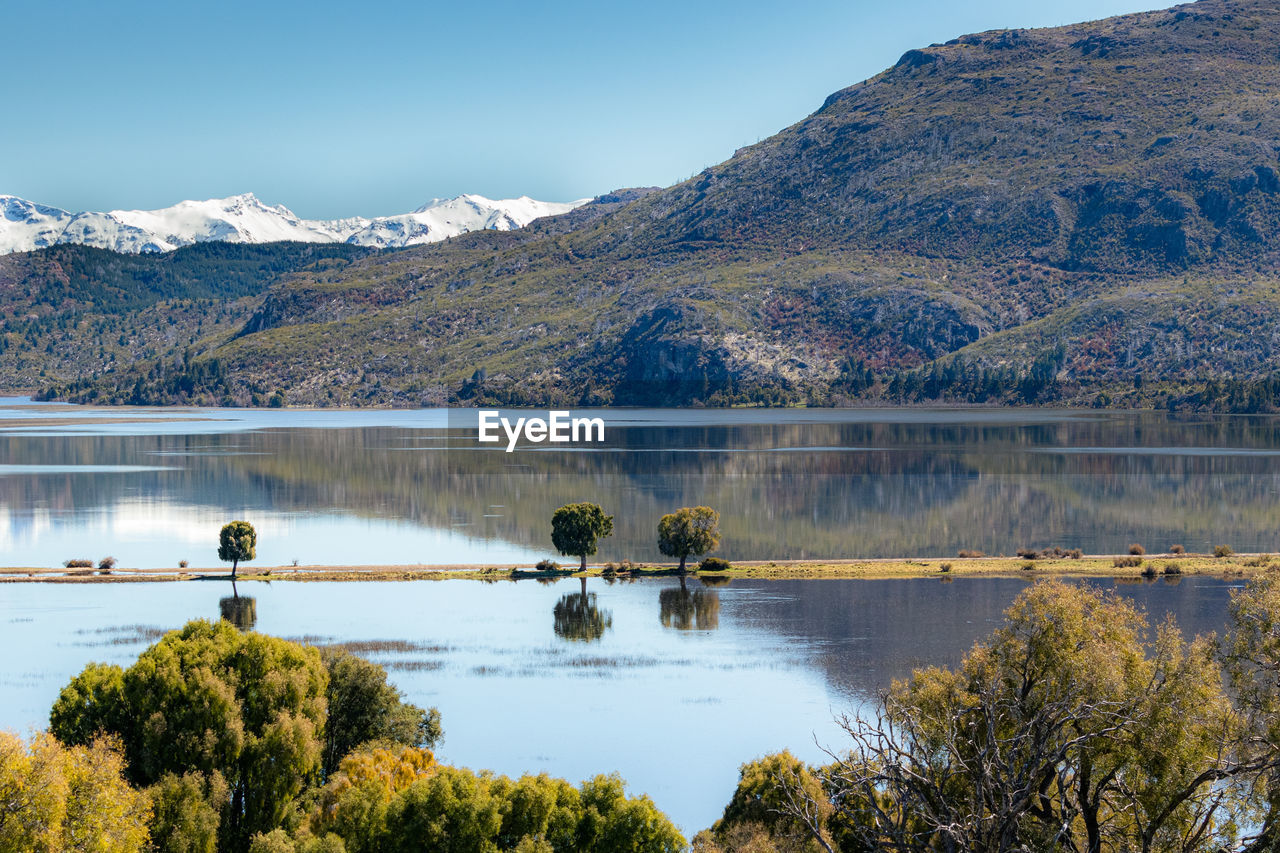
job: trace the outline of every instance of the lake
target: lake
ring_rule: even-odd
[[[0,552],[5,565],[56,566],[68,558],[114,556],[126,567],[216,566],[216,532],[224,521],[243,517],[259,530],[258,564],[514,564],[555,556],[549,538],[549,515],[563,503],[590,499],[616,516],[614,537],[603,542],[598,560],[658,561],[655,528],[660,515],[682,505],[709,504],[722,512],[723,557],[750,559],[949,556],[964,548],[1012,555],[1019,547],[1079,547],[1090,553],[1115,553],[1138,541],[1154,552],[1177,542],[1199,552],[1225,542],[1240,551],[1280,549],[1280,420],[1274,417],[1044,410],[608,410],[605,445],[558,447],[524,445],[514,453],[478,444],[443,411],[354,411],[89,408],[0,398]]]
[[[58,566],[65,558],[116,556],[125,567],[214,566],[218,526],[236,517],[259,529],[259,564],[526,563],[551,555],[548,517],[561,503],[592,499],[618,517],[598,559],[656,560],[655,521],[675,506],[707,503],[722,511],[725,557],[763,559],[852,556],[945,556],[967,547],[995,553],[1055,545],[1116,553],[1134,541],[1161,550],[1176,542],[1198,551],[1225,542],[1241,551],[1277,549],[1280,421],[1269,417],[1172,416],[1148,413],[945,410],[610,410],[604,445],[555,449],[525,445],[513,454],[479,446],[443,411],[103,410],[0,399],[0,565]],[[954,665],[1029,581],[1024,578],[782,581],[742,580],[711,587],[664,577],[612,583],[593,577],[583,600],[580,580],[240,584],[262,631],[315,643],[342,644],[383,664],[411,701],[442,709],[445,761],[512,774],[543,770],[574,780],[616,770],[691,833],[718,818],[745,760],[786,747],[813,762],[841,743],[835,715],[856,710],[890,682],[922,664]],[[91,659],[126,664],[165,631],[194,618],[218,618],[230,589],[223,580],[148,584],[3,584],[0,591],[0,727],[25,731],[44,726],[57,691]],[[1116,587],[1159,617],[1172,612],[1189,634],[1222,629],[1231,581],[1192,576]]]
[[[634,792],[646,792],[690,834],[716,820],[731,794],[741,762],[784,747],[815,763],[824,759],[820,746],[841,746],[835,715],[856,710],[892,680],[923,664],[955,665],[975,640],[990,633],[1010,600],[1029,582],[1020,578],[883,580],[737,580],[714,588],[666,577],[615,583],[590,578],[584,603],[578,578],[553,583],[454,581],[239,584],[240,595],[253,598],[257,630],[314,643],[340,643],[388,667],[391,678],[415,703],[440,707],[446,738],[439,752],[445,762],[515,774],[543,770],[576,781],[602,772],[619,771]],[[0,727],[24,732],[47,725],[48,711],[60,688],[90,660],[128,664],[164,631],[193,618],[217,618],[231,585],[220,581],[174,583],[0,585],[0,718]],[[1161,581],[1117,586],[1158,618],[1171,611],[1187,633],[1222,630],[1229,591],[1240,584],[1189,575],[1176,583]]]

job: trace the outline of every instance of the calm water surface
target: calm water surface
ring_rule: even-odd
[[[975,640],[989,633],[1012,598],[1028,584],[1024,579],[741,581],[711,588],[666,578],[611,584],[592,578],[584,601],[579,579],[555,582],[241,583],[239,594],[253,599],[257,630],[314,643],[341,643],[388,667],[392,680],[416,703],[440,707],[446,734],[440,756],[449,762],[511,774],[543,770],[575,780],[616,769],[636,792],[646,792],[690,834],[716,820],[732,792],[741,762],[786,747],[810,761],[823,760],[820,745],[840,747],[834,715],[856,709],[896,677],[924,664],[954,665]],[[194,581],[181,583],[74,585],[8,583],[0,589],[0,728],[26,731],[47,725],[48,710],[61,687],[90,660],[128,664],[164,631],[193,618],[218,618],[230,584]],[[1117,587],[1158,618],[1171,611],[1188,634],[1222,629],[1231,584],[1215,578],[1187,578]]]
[[[123,566],[216,565],[216,529],[231,517],[248,519],[260,530],[258,564],[517,563],[551,556],[548,518],[557,506],[571,501],[594,500],[616,515],[615,536],[601,544],[600,560],[658,560],[654,529],[659,515],[681,505],[710,504],[723,513],[724,557],[768,559],[846,556],[948,556],[963,548],[1010,554],[1020,547],[1078,547],[1090,552],[1119,552],[1135,540],[1160,551],[1177,542],[1198,551],[1223,542],[1243,551],[1280,549],[1280,419],[1264,416],[1172,416],[1167,414],[1020,410],[608,410],[606,445],[576,448],[525,446],[513,454],[478,445],[442,411],[305,411],[89,408],[0,399],[0,564],[54,566],[69,558],[115,556]]]
[[[590,499],[616,515],[615,536],[604,541],[599,560],[657,560],[654,530],[659,515],[681,505],[710,504],[722,511],[724,557],[768,559],[845,556],[947,556],[964,547],[995,553],[1057,545],[1114,553],[1137,541],[1155,551],[1177,542],[1197,551],[1224,542],[1242,551],[1280,549],[1280,421],[1274,418],[1083,412],[963,410],[608,411],[606,445],[553,450],[529,445],[512,454],[479,446],[442,411],[379,412],[89,409],[0,399],[0,566],[57,566],[66,558],[116,556],[125,567],[215,566],[217,529],[232,517],[250,520],[259,530],[258,564],[517,563],[551,556],[548,518],[559,504]],[[446,728],[445,760],[510,773],[544,770],[576,780],[615,769],[691,832],[710,824],[728,800],[740,762],[783,747],[819,761],[819,744],[840,746],[834,719],[918,664],[955,664],[974,640],[988,633],[1024,579],[744,582],[710,588],[663,579],[609,585],[593,578],[584,599],[578,581],[250,584],[258,630],[317,643],[345,643],[383,664],[413,701],[440,707]],[[127,663],[165,630],[220,613],[228,584],[215,581],[161,584],[0,586],[0,728],[42,727],[59,688],[91,659]],[[1191,632],[1221,629],[1229,585],[1217,579],[1123,586],[1159,617],[1169,610]]]

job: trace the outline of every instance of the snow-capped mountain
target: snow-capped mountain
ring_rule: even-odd
[[[542,202],[526,197],[502,200],[491,200],[481,196],[468,194],[449,199],[435,199],[410,213],[368,220],[366,225],[348,236],[346,242],[365,246],[392,247],[433,241],[475,230],[512,230],[521,227],[538,218],[565,213],[589,200],[584,199],[568,203]]]
[[[438,241],[476,229],[512,230],[523,226],[537,218],[565,213],[588,201],[584,199],[566,203],[541,202],[525,197],[497,201],[471,194],[431,202],[410,213],[369,219],[360,217],[327,221],[302,219],[282,205],[267,205],[250,193],[222,199],[187,201],[159,210],[123,210],[75,213],[0,194],[0,254],[37,249],[56,244],[76,243],[125,252],[164,252],[197,242],[218,241],[257,243],[280,241],[340,242],[379,247],[397,247]]]

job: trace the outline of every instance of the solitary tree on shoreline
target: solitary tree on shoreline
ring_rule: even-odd
[[[233,563],[232,580],[235,580],[239,561],[252,561],[256,556],[256,530],[246,521],[233,521],[221,527],[218,554],[220,560]]]
[[[576,503],[562,506],[552,516],[552,543],[562,555],[580,557],[580,570],[586,571],[586,556],[596,554],[598,540],[612,534],[614,517],[605,515],[601,507],[592,503]]]
[[[707,506],[682,508],[661,518],[658,525],[659,549],[663,555],[680,558],[679,571],[683,574],[686,570],[686,561],[689,556],[699,556],[717,548],[720,542],[720,533],[718,528],[719,512]]]

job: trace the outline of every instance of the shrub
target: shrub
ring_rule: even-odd
[[[982,558],[986,556],[984,552],[973,550],[963,549],[958,552],[958,557],[966,559]]]
[[[98,569],[105,571],[109,571],[117,565],[117,560],[113,557],[109,556],[101,559],[98,564]]]
[[[1145,554],[1145,548],[1139,544],[1135,543],[1128,546],[1128,554],[1133,555],[1140,556]]]
[[[1182,570],[1181,565],[1173,561],[1168,563],[1163,566],[1163,574],[1168,575],[1182,575]]]
[[[1267,566],[1271,561],[1271,555],[1267,554],[1260,554],[1246,561],[1244,565],[1248,567],[1260,567]]]
[[[941,572],[945,573],[949,573],[953,568],[953,564],[949,562],[944,562],[939,567]]]
[[[1035,569],[1035,565],[1034,562],[1027,562],[1020,567],[1024,571],[1030,571]]]
[[[1017,550],[1016,554],[1018,557],[1030,560],[1035,560],[1039,555],[1039,553],[1033,549],[1022,548]]]
[[[91,568],[95,565],[91,559],[71,559],[64,561],[63,565],[67,568]]]
[[[1082,558],[1083,554],[1082,550],[1078,548],[1072,549],[1066,552],[1066,556],[1072,559],[1078,560]]]
[[[1143,568],[1141,575],[1146,578],[1153,578],[1157,575],[1154,565],[1149,564]]]
[[[1138,567],[1143,565],[1143,559],[1139,556],[1129,556],[1125,557],[1117,557],[1113,558],[1113,566],[1116,568],[1131,568]]]
[[[543,559],[536,564],[535,568],[540,571],[557,571],[562,567],[557,563],[549,559]]]
[[[1231,556],[1235,553],[1230,546],[1224,544],[1213,547],[1213,556],[1216,558],[1222,558]]]
[[[1175,544],[1170,547],[1170,553],[1177,555],[1182,555],[1186,553],[1183,545],[1179,544]]]
[[[731,570],[731,563],[726,559],[715,557],[706,557],[698,564],[698,571],[707,572],[724,572]]]
[[[179,568],[183,569],[187,568],[189,564],[187,560],[179,560]]]

